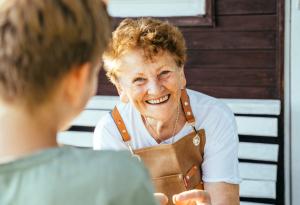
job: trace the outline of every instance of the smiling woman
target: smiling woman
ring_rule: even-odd
[[[238,140],[236,126],[232,112],[222,103],[214,98],[192,90],[186,90],[186,79],[184,73],[184,66],[186,58],[186,52],[185,41],[179,29],[166,22],[149,18],[135,20],[129,19],[124,20],[114,32],[112,40],[103,57],[107,76],[116,87],[120,96],[122,103],[117,105],[112,112],[101,119],[96,128],[94,136],[94,149],[129,149],[133,155],[139,155],[148,168],[157,192],[161,192],[167,195],[171,204],[173,195],[178,194],[175,199],[186,198],[196,190],[199,197],[194,201],[207,201],[211,200],[212,204],[224,204],[232,205],[239,204],[238,146]],[[207,190],[209,194],[203,190]]]

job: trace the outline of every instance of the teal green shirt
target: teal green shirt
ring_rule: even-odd
[[[0,205],[157,205],[153,195],[153,189],[146,171],[139,161],[126,152],[96,151],[67,147],[55,148],[40,152],[30,156],[5,164],[0,164]]]

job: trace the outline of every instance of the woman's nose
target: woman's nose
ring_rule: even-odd
[[[148,86],[148,94],[153,94],[151,95],[159,94],[162,90],[162,86],[160,82],[156,79],[154,80],[149,81]]]

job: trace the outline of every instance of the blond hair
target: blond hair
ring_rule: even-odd
[[[113,33],[113,35],[108,47],[105,51],[103,55],[104,67],[107,72],[105,73],[111,82],[115,84],[117,79],[117,72],[120,68],[120,58],[129,51],[137,49],[143,50],[143,54],[146,61],[151,60],[161,51],[165,51],[169,52],[174,59],[178,67],[182,67],[186,60],[186,47],[184,38],[182,34],[178,28],[165,21],[160,20],[151,18],[141,18],[136,20],[132,19],[127,19],[123,20]]]

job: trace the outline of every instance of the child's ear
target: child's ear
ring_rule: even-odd
[[[89,63],[85,63],[76,67],[75,67],[67,73],[65,78],[64,81],[64,94],[66,98],[69,102],[70,103],[74,105],[81,105],[85,103],[86,102],[83,102],[88,100],[90,96],[90,89],[89,89],[92,84],[90,81],[91,69],[91,64]]]
[[[115,86],[116,86],[118,93],[120,97],[121,102],[126,103],[130,102],[129,101],[129,100],[126,93],[122,87],[119,82],[116,82]]]

